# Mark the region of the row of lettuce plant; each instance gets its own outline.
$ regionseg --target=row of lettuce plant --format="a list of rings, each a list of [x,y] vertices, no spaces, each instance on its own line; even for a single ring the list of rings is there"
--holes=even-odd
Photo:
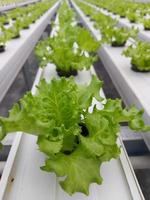
[[[147,42],[139,41],[137,37],[137,32],[139,32],[135,29],[130,30],[126,28],[121,27],[117,27],[117,22],[110,17],[98,12],[96,12],[95,8],[93,8],[85,3],[78,0],[76,0],[77,5],[81,8],[86,15],[90,16],[91,19],[94,20],[94,26],[96,29],[100,29],[102,36],[102,42],[106,42],[111,44],[113,46],[124,46],[128,38],[134,38],[135,42],[136,43],[131,45],[123,52],[123,56],[124,55],[131,58],[131,69],[137,72],[149,72],[150,70],[150,44]]]
[[[87,0],[85,1],[93,4],[101,8],[108,9],[106,10],[114,14],[118,14],[121,18],[126,17],[131,23],[135,23],[135,22],[144,24],[143,25],[145,30],[150,30],[150,18],[148,17],[150,13],[150,3],[138,3],[130,1],[120,0],[112,0],[110,3],[110,0],[102,0],[98,1],[94,0]]]
[[[0,117],[0,140],[3,140],[7,134],[11,132],[22,131],[28,134],[37,136],[37,143],[39,150],[46,155],[45,165],[41,169],[48,172],[54,172],[59,177],[64,177],[60,181],[61,187],[70,195],[77,192],[81,192],[89,195],[89,187],[91,183],[102,184],[102,178],[100,175],[100,167],[104,162],[109,161],[113,158],[118,158],[122,148],[117,143],[117,139],[119,135],[120,127],[120,122],[127,122],[129,127],[133,130],[138,131],[150,131],[150,126],[145,125],[142,118],[143,110],[138,110],[134,107],[129,109],[123,108],[120,100],[105,99],[99,95],[102,88],[102,83],[96,76],[92,76],[90,84],[76,84],[74,76],[68,78],[62,77],[55,79],[48,83],[42,79],[37,88],[37,93],[34,95],[29,91],[18,103],[14,105],[10,112],[8,118]],[[41,60],[41,65],[45,67],[48,62],[54,62],[57,68],[63,71],[74,69],[83,69],[83,65],[87,70],[95,60],[95,54],[99,44],[90,36],[88,31],[83,28],[75,26],[75,15],[64,1],[58,12],[59,20],[59,29],[56,36],[43,41],[38,44],[36,51]],[[94,98],[101,105],[101,109],[94,105],[90,107]],[[88,52],[89,56],[84,56],[85,52]],[[78,31],[83,34],[78,35]],[[73,49],[75,43],[77,47]],[[61,62],[63,64],[60,68]]]
[[[118,25],[118,21],[98,11],[94,8],[89,5],[86,4],[86,3],[79,0],[76,0],[77,5],[78,5],[85,14],[90,17],[90,19],[94,22],[94,26],[95,28],[100,30],[102,38],[102,41],[117,47],[118,46],[124,46],[127,41],[130,37],[135,38],[136,38],[138,30],[136,29],[131,29],[131,30],[127,28],[116,26]]]
[[[59,16],[59,31],[58,31],[56,36],[52,37],[50,37],[40,42],[39,43],[36,48],[36,54],[40,60],[40,65],[41,67],[45,67],[50,62],[55,64],[58,74],[64,76],[76,75],[78,70],[87,69],[91,68],[90,67],[96,59],[96,52],[100,45],[100,42],[98,42],[91,36],[90,32],[86,29],[76,25],[75,18],[75,13],[68,7],[66,3],[64,3],[61,7],[58,14]]]
[[[18,8],[12,10],[7,12],[0,16],[0,52],[4,52],[5,50],[5,46],[6,42],[12,39],[15,39],[20,37],[20,31],[25,29],[29,29],[31,24],[35,23],[37,19],[38,19],[54,4],[55,0],[53,0],[49,2],[47,1],[37,3],[34,5],[30,5],[26,7]]]

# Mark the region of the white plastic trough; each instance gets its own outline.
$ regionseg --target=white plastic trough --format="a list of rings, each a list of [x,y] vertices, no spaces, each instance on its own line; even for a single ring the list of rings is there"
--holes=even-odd
[[[19,71],[20,71],[24,64],[27,59],[31,53],[42,34],[54,13],[55,13],[58,7],[60,2],[59,1],[53,5],[51,9],[50,9],[39,19],[35,22],[35,24],[30,25],[30,29],[21,31],[21,37],[18,39],[13,40],[9,41],[6,45],[6,51],[2,53],[0,53],[0,103],[3,98],[11,85],[15,79]]]
[[[12,3],[7,5],[1,6],[0,7],[0,12],[4,12],[9,10],[14,9],[18,7],[20,7],[31,4],[36,3],[42,0],[32,0],[30,1],[26,1],[18,3]]]

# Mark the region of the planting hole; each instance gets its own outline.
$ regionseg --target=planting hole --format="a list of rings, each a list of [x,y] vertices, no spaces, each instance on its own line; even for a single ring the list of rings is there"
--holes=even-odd
[[[79,124],[81,128],[81,135],[85,137],[87,137],[89,134],[89,132],[87,128],[84,124]]]

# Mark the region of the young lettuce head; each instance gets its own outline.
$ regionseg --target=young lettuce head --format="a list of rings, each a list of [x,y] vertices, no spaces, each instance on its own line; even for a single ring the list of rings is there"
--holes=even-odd
[[[39,86],[36,95],[32,95],[30,91],[20,100],[19,104],[14,105],[9,114],[9,118],[0,117],[0,141],[10,132],[20,131],[37,136],[37,144],[40,151],[46,154],[46,158],[45,165],[40,169],[50,172],[55,172],[58,177],[64,177],[64,180],[60,182],[61,187],[69,194],[71,195],[76,192],[81,192],[87,195],[89,194],[89,187],[91,183],[102,184],[102,179],[99,170],[102,163],[118,157],[120,153],[120,148],[116,143],[120,127],[119,122],[127,122],[130,128],[137,131],[146,131],[150,130],[150,127],[145,125],[142,119],[143,111],[139,111],[134,107],[129,110],[122,108],[121,101],[117,99],[115,100],[108,99],[106,103],[102,103],[104,102],[102,97],[100,97],[99,92],[102,87],[102,83],[94,75],[89,85],[77,85],[72,76],[68,79],[63,78],[59,79],[53,79],[49,84],[42,80]],[[88,112],[91,105],[94,98],[102,104],[102,108],[100,111],[95,105],[92,112]]]
[[[140,41],[136,43],[136,45],[134,44],[129,46],[123,53],[126,57],[130,57],[131,59],[132,69],[136,71],[143,72],[149,72],[150,70],[150,44],[146,42],[144,42]]]

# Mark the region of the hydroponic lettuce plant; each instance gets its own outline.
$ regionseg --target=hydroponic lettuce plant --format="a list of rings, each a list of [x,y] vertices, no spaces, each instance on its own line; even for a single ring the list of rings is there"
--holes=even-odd
[[[15,20],[20,17],[21,13],[20,15],[20,8],[16,8],[16,9],[11,10],[7,13],[7,17],[10,19]]]
[[[137,13],[133,12],[132,12],[129,10],[126,14],[126,15],[128,19],[131,23],[135,23],[139,18],[140,17]]]
[[[6,15],[1,15],[0,18],[0,24],[5,25],[9,24],[9,21]]]
[[[25,16],[20,19],[18,21],[20,29],[29,29],[30,24],[32,24],[32,20],[33,22],[32,18],[29,17],[29,16]]]
[[[145,19],[141,20],[141,21],[143,24],[145,30],[150,30],[150,19],[143,18]]]
[[[129,46],[123,53],[126,57],[130,57],[131,59],[132,69],[135,71],[145,72],[149,72],[150,70],[150,44],[147,42],[143,42],[139,41],[135,46],[134,44]]]
[[[75,13],[71,10],[73,9],[70,9],[65,1],[64,1],[59,10],[59,21],[60,29],[62,28],[67,24],[71,24],[75,19]]]
[[[113,46],[124,46],[126,42],[129,38],[130,37],[135,38],[137,35],[138,30],[136,29],[132,29],[130,30],[126,28],[122,27],[107,27],[103,30],[104,38],[103,40],[109,43]]]
[[[99,47],[100,43],[96,41],[86,29],[78,27],[74,27],[69,24],[68,26],[68,24],[62,28],[64,29],[59,31],[57,36],[55,37],[46,39],[46,40],[39,43],[36,48],[36,55],[40,58],[41,62],[41,66],[44,67],[50,62],[55,64],[56,66],[57,71],[61,74],[65,76],[69,76],[71,72],[84,69],[89,69],[91,65],[95,62],[97,57],[93,55],[90,55],[90,53],[95,53],[96,51]],[[86,55],[88,51],[89,55]]]
[[[5,33],[7,37],[8,40],[13,39],[19,38],[20,36],[20,30],[21,30],[19,21],[17,19],[16,21],[10,28],[6,29],[5,28]]]
[[[45,165],[40,169],[50,172],[54,172],[59,177],[64,177],[64,180],[60,181],[60,185],[67,193],[71,195],[76,192],[81,192],[87,195],[89,194],[89,187],[91,183],[102,184],[102,179],[99,170],[102,163],[118,157],[120,153],[120,148],[116,142],[120,127],[119,122],[127,122],[130,128],[137,131],[146,131],[150,130],[150,127],[145,125],[142,119],[143,111],[140,111],[133,107],[129,110],[122,108],[121,101],[117,99],[115,100],[108,99],[105,104],[103,100],[99,95],[99,92],[102,87],[102,82],[93,76],[89,85],[77,85],[72,77],[68,79],[63,78],[59,79],[53,79],[49,84],[42,80],[39,86],[36,95],[34,96],[29,92],[20,100],[19,104],[15,104],[9,114],[9,118],[0,117],[0,141],[10,132],[20,131],[37,136],[37,144],[40,151],[46,154],[46,158]],[[93,98],[102,103],[102,109],[98,110],[95,105],[92,112],[88,111],[92,103]]]
[[[108,27],[112,27],[112,28],[116,25],[117,21],[118,20],[113,19],[109,16],[107,16],[101,13],[95,13],[94,11],[93,16],[93,18],[96,22],[94,26],[96,26],[94,27],[100,29],[100,30],[103,35],[103,30],[104,30]]]
[[[56,36],[52,38],[49,38],[39,43],[36,48],[36,54],[39,58],[41,62],[40,66],[45,67],[49,62],[54,63],[59,76],[65,76],[67,77],[71,75],[76,75],[78,70],[87,69],[89,69],[91,66],[96,60],[96,52],[100,45],[100,42],[97,42],[91,35],[89,31],[76,25],[74,20],[75,16],[74,12],[71,10],[65,2],[64,1],[58,13],[59,21],[59,29]]]

